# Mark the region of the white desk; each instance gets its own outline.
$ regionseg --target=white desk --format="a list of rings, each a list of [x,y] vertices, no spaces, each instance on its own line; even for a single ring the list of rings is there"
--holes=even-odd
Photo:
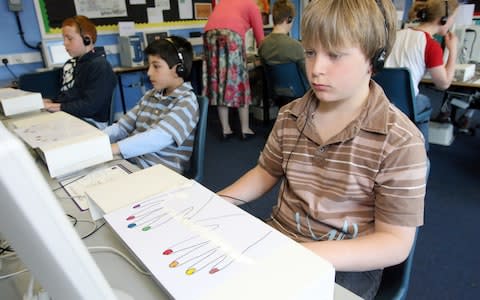
[[[149,299],[156,300],[169,299],[167,294],[155,280],[138,272],[122,258],[110,252],[103,253],[94,253],[92,255],[105,276],[110,285],[127,293],[136,299],[149,300]],[[110,229],[106,224],[94,234],[83,240],[87,246],[106,246],[114,248],[124,253],[141,267],[141,265],[129,252],[129,251]],[[28,272],[5,280],[0,280],[0,293],[2,299],[22,299],[22,296],[28,288],[29,276]],[[91,219],[88,211],[83,212],[79,210],[72,200],[67,198],[67,195],[63,189],[58,189],[55,193],[66,213],[70,214],[80,220],[85,219]],[[23,269],[22,263],[15,259],[4,259],[2,268],[0,274],[6,274]],[[335,285],[335,300],[351,299],[354,300],[360,298],[338,285]],[[50,186],[53,190],[59,187],[57,180],[51,179],[43,162],[37,159],[37,164]],[[76,227],[79,235],[83,236],[91,230],[91,224],[79,222]],[[115,164],[119,161],[108,162],[107,165]]]

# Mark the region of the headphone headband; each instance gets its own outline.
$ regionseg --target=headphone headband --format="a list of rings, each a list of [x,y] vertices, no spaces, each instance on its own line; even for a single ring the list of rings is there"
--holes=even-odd
[[[444,1],[445,5],[445,14],[442,18],[441,16],[440,23],[441,25],[445,25],[447,23],[449,15],[449,9],[448,0],[446,0]]]
[[[83,29],[80,23],[77,19],[77,16],[73,16],[72,18],[76,24],[79,30],[79,33],[82,38],[83,42],[84,45],[87,46],[91,44],[91,40],[90,37],[86,36],[84,36],[83,31]]]
[[[185,69],[183,55],[177,47],[174,42],[170,37],[168,37],[163,40],[165,40],[171,45],[172,45],[176,52],[179,62],[176,68],[177,75],[183,78],[185,74]]]
[[[386,49],[388,41],[389,36],[388,35],[388,25],[386,13],[385,9],[382,4],[381,0],[375,0],[376,3],[383,16],[384,20],[385,38],[385,45],[376,51],[376,52],[372,59],[372,65],[373,73],[376,73],[382,70],[384,66],[386,58]]]

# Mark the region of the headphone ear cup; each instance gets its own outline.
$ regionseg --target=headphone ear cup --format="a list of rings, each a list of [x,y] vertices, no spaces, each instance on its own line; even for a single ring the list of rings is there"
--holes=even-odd
[[[91,44],[91,41],[90,37],[86,36],[85,36],[81,39],[83,39],[83,43],[86,47],[87,46]]]
[[[448,20],[448,17],[447,16],[443,16],[440,20],[440,25],[442,25],[442,26],[446,24]]]
[[[293,17],[292,16],[288,16],[287,21],[288,24],[292,23],[293,19]]]
[[[386,52],[385,48],[382,48],[377,51],[372,59],[372,70],[374,74],[380,72],[383,68],[385,63],[386,57]]]
[[[427,14],[426,9],[420,9],[417,13],[417,18],[421,21],[422,21],[426,20],[427,16]]]
[[[185,73],[185,68],[183,64],[181,63],[179,63],[176,67],[176,72],[178,76],[183,78]]]

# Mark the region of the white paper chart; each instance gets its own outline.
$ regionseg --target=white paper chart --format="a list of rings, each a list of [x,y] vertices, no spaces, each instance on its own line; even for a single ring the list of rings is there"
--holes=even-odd
[[[105,215],[105,219],[174,299],[266,299],[276,295],[284,299],[308,299],[320,290],[325,299],[333,298],[333,286],[334,270],[330,264],[251,215],[229,203],[196,182],[191,188],[172,193],[164,193],[135,203]],[[267,277],[276,283],[268,288]]]

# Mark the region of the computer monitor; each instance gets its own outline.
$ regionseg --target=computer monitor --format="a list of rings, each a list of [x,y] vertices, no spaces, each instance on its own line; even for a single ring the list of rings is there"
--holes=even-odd
[[[42,43],[42,52],[44,60],[44,63],[47,68],[62,67],[65,62],[71,57],[66,50],[63,43],[63,39],[43,39],[41,45]]]
[[[0,122],[0,160],[2,164],[0,171],[0,197],[1,201],[0,216],[0,230],[3,236],[13,248],[18,256],[52,299],[117,299],[116,295],[107,282],[59,204],[24,145],[21,141],[10,132]]]

